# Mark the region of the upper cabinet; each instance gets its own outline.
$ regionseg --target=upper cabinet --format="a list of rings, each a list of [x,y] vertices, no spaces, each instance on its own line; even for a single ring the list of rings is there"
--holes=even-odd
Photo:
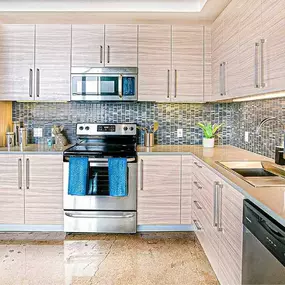
[[[0,100],[7,100],[11,101],[16,100],[33,100],[33,88],[34,66],[34,41],[35,25],[1,25],[0,28]]]
[[[285,90],[285,84],[284,80],[285,72],[285,51],[283,47],[285,43],[285,2],[282,0],[233,0],[212,25],[212,79],[213,83],[212,94],[212,100],[220,100]]]
[[[97,67],[137,67],[137,25],[72,25],[72,66]]]
[[[139,101],[155,101],[170,102],[171,82],[171,26],[165,25],[139,25],[138,56],[138,61],[139,75],[138,82],[139,96],[138,94]]]
[[[261,45],[260,40],[262,37],[261,33],[262,29],[261,0],[242,0],[241,2],[239,22],[240,23],[239,34],[239,51],[240,73],[239,83],[240,87],[236,95],[244,96],[259,93],[260,85],[259,75],[260,75],[259,65],[261,57],[259,53]]]
[[[138,29],[136,25],[105,25],[105,66],[124,67],[137,67],[137,29]]]
[[[179,26],[157,25],[139,25],[138,55],[139,79],[139,101],[176,102],[203,102],[204,88],[204,26]]]
[[[285,0],[262,0],[262,31],[264,42],[260,52],[264,52],[263,56],[263,66],[262,70],[264,73],[263,82],[265,91],[271,92],[276,91],[285,90],[285,48],[284,50],[285,42]]]
[[[104,25],[72,25],[72,66],[82,67],[100,67],[104,66]]]
[[[203,26],[173,26],[172,29],[172,94],[171,98],[173,102],[203,102],[203,60],[204,52],[203,47],[204,43]]]
[[[70,101],[70,63],[71,41],[71,25],[36,25],[36,32],[35,65],[35,97],[37,101]]]
[[[11,101],[18,100],[66,101],[70,99],[70,58],[71,36],[71,25],[0,25],[0,73],[1,77],[0,82],[0,100],[7,100]]]

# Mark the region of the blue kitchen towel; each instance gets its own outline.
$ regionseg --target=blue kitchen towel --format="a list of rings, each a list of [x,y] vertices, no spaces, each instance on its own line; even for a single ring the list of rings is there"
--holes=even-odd
[[[111,196],[122,197],[127,196],[127,159],[125,158],[109,158],[108,161],[109,186],[110,197]]]
[[[85,196],[87,191],[88,173],[88,158],[86,157],[70,157],[69,164],[69,179],[68,194],[70,195]]]

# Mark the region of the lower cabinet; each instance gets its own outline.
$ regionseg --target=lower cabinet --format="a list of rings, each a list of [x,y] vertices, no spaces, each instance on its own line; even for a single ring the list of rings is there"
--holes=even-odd
[[[196,226],[197,230],[196,234],[217,276],[221,284],[241,284],[242,262],[242,242],[243,228],[242,224],[243,206],[243,195],[233,188],[203,164],[194,159],[193,170],[193,194],[192,205],[193,211],[192,218],[193,222]]]
[[[63,224],[63,207],[62,203],[63,191],[63,164],[61,155],[40,155],[32,154],[26,155],[8,154],[0,154],[0,224],[22,224],[45,225],[59,225]]]
[[[138,200],[137,219],[138,225],[166,225],[191,224],[191,165],[192,157],[190,156],[172,155],[147,155],[138,157]]]

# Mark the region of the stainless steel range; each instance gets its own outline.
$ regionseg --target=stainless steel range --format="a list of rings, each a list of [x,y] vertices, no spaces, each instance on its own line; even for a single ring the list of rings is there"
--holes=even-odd
[[[136,199],[137,177],[136,135],[136,124],[77,124],[77,135],[78,143],[64,152],[64,228],[65,232],[91,232],[114,233],[136,233]],[[69,174],[69,162],[71,157],[88,157],[88,179],[92,180],[96,174],[97,188],[94,193],[90,187],[84,196],[69,195]],[[127,158],[127,195],[123,197],[116,197],[110,196],[109,186],[110,174],[108,167],[108,160],[115,157]]]

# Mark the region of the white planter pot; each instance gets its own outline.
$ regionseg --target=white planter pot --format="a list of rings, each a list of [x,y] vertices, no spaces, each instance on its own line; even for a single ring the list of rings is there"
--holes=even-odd
[[[203,147],[208,148],[212,148],[214,147],[215,139],[213,138],[207,139],[209,138],[203,138]]]

